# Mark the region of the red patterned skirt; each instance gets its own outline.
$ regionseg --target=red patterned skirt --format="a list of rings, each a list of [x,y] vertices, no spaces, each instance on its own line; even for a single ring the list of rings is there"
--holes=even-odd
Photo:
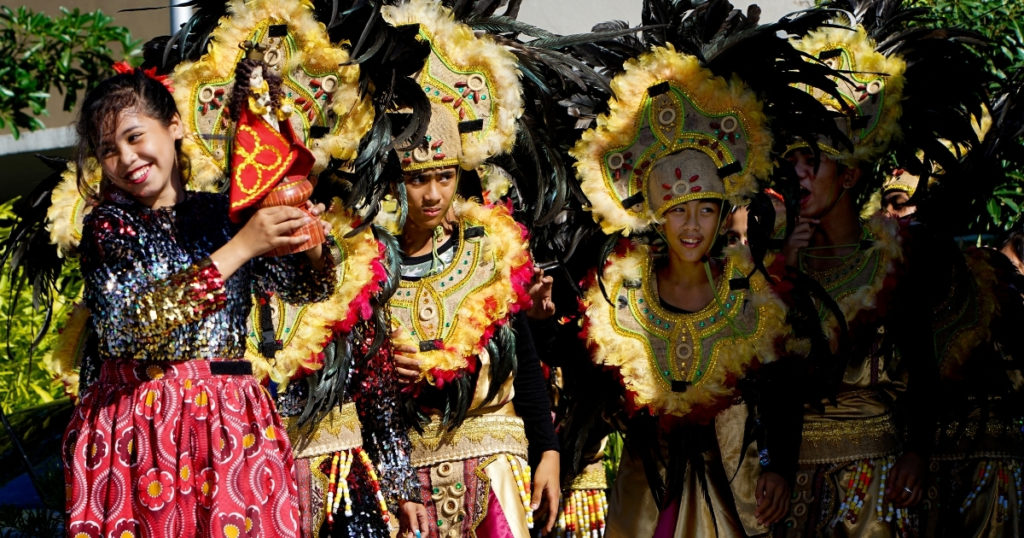
[[[78,537],[137,536],[158,537],[298,537],[297,493],[291,447],[270,397],[251,375],[240,373],[241,362],[194,360],[178,362],[107,361],[102,367],[99,379],[83,396],[66,431],[63,444],[68,535]]]

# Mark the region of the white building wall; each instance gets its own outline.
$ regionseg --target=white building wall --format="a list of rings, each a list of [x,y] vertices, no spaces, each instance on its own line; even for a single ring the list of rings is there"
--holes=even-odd
[[[594,24],[609,20],[624,20],[632,26],[639,24],[643,0],[523,0],[519,19],[560,34],[584,33],[590,30]],[[762,10],[762,22],[774,22],[787,13],[799,10],[813,5],[813,0],[733,0],[733,4],[736,8],[744,10],[751,4],[757,4]]]

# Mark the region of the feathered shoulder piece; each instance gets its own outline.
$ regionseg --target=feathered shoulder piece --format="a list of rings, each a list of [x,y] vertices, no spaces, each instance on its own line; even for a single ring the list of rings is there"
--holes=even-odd
[[[482,352],[497,328],[508,321],[509,316],[530,304],[527,288],[533,269],[525,229],[513,219],[505,205],[486,206],[465,199],[455,203],[459,245],[452,261],[441,273],[413,280],[403,279],[390,302],[396,333],[394,340],[396,344],[411,345],[419,350],[417,357],[421,364],[422,375],[428,383],[439,387],[475,368],[478,354]]]
[[[716,76],[693,56],[680,53],[669,45],[658,47],[626,62],[624,72],[612,79],[613,98],[609,101],[609,112],[598,118],[597,126],[585,132],[572,151],[582,189],[590,202],[593,216],[607,234],[620,231],[627,235],[644,231],[660,219],[664,211],[671,206],[696,198],[728,199],[735,202],[757,191],[757,177],[766,178],[772,170],[770,155],[772,142],[760,101],[739,79],[727,80]]]
[[[348,234],[358,225],[358,220],[337,199],[322,218],[331,225],[331,232],[338,250],[330,253],[341,260],[336,264],[337,282],[334,293],[325,301],[301,305],[289,304],[275,295],[268,298],[254,297],[255,304],[250,313],[245,358],[253,363],[254,375],[261,379],[267,378],[283,386],[292,379],[320,369],[324,359],[323,350],[336,335],[349,333],[356,323],[370,319],[373,312],[371,301],[373,295],[380,292],[387,277],[384,247],[374,236],[372,228],[364,228],[354,235]],[[261,336],[268,329],[272,330],[276,341],[282,344],[271,359],[266,357],[260,352]],[[273,327],[263,327],[260,301],[267,301],[271,309]]]
[[[373,110],[369,97],[359,91],[359,66],[353,65],[346,50],[331,43],[324,25],[316,20],[310,3],[299,0],[232,0],[228,5],[228,14],[221,18],[211,35],[208,50],[198,60],[182,62],[175,67],[173,74],[175,99],[189,133],[183,143],[183,150],[190,159],[193,177],[201,181],[217,181],[222,179],[228,167],[230,134],[233,127],[226,105],[234,84],[236,66],[246,55],[239,45],[248,42],[264,51],[263,60],[271,71],[280,76],[283,94],[294,103],[295,112],[288,117],[294,131],[315,156],[314,174],[322,171],[331,159],[349,160],[354,158],[360,141],[373,120]]]
[[[78,188],[76,168],[74,162],[68,162],[66,169],[61,174],[61,178],[52,192],[46,218],[51,243],[56,245],[61,256],[73,256],[81,240],[83,227],[83,219],[92,209],[92,202],[81,194]],[[102,170],[94,158],[86,161],[88,168],[85,173],[89,187],[95,192],[99,192],[99,188],[102,178]]]
[[[382,15],[392,26],[419,25],[419,38],[430,44],[431,52],[422,69],[415,77],[431,102],[431,116],[425,139],[413,142],[408,150],[399,153],[404,171],[458,165],[467,170],[475,168],[494,155],[509,152],[516,139],[516,120],[524,111],[516,57],[487,34],[476,35],[470,27],[454,20],[451,10],[434,0],[413,0],[399,5],[382,7]]]

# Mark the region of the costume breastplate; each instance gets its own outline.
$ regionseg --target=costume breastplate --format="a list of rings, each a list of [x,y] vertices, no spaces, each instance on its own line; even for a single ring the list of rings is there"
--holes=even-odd
[[[860,313],[875,309],[877,303],[889,300],[892,282],[890,278],[903,256],[899,240],[897,222],[878,214],[866,223],[862,243],[871,243],[868,248],[860,249],[844,263],[835,268],[818,271],[808,271],[809,275],[821,284],[838,305],[848,323],[855,324]],[[819,315],[832,335],[831,341],[837,341],[838,329],[837,320],[825,306],[819,305]]]
[[[662,307],[657,290],[652,258],[647,247],[641,245],[624,256],[613,258],[605,269],[605,286],[612,304],[605,300],[597,286],[593,285],[586,292],[586,328],[588,343],[594,348],[594,362],[618,370],[633,408],[647,408],[654,414],[670,414],[702,421],[731,401],[736,381],[750,365],[775,360],[775,339],[783,333],[785,310],[780,301],[769,291],[767,283],[760,274],[750,277],[748,288],[731,289],[730,279],[745,279],[752,264],[735,250],[727,257],[722,277],[716,284],[715,299],[700,311],[693,313],[674,313]]]
[[[475,356],[483,350],[496,325],[503,323],[529,301],[525,286],[532,274],[532,265],[520,227],[502,207],[486,207],[466,200],[457,206],[457,223],[460,240],[452,262],[438,274],[415,279],[403,279],[390,304],[393,322],[399,326],[396,342],[410,344],[420,350],[416,356],[429,383],[436,384],[438,379],[450,379],[453,373],[475,366]]]
[[[499,276],[493,255],[484,252],[485,230],[478,226],[470,226],[464,221],[458,223],[460,240],[452,262],[440,273],[413,280],[403,279],[391,303],[393,318],[410,331],[410,335],[420,342],[421,347],[433,345],[438,341],[446,341],[452,333],[462,329],[459,314],[467,298],[494,283]]]

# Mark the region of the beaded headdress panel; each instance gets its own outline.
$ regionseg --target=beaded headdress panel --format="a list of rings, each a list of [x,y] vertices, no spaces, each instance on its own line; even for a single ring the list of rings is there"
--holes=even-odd
[[[382,12],[386,20],[394,26],[418,24],[420,38],[430,44],[431,52],[416,79],[431,102],[431,117],[425,138],[407,150],[399,152],[402,168],[407,171],[458,165],[467,170],[474,169],[492,156],[510,150],[515,141],[516,121],[523,111],[520,81],[515,56],[487,35],[475,35],[470,27],[455,21],[450,10],[434,0],[413,0],[402,5],[383,7]]]
[[[597,126],[585,132],[572,151],[583,190],[590,202],[593,216],[607,234],[621,230],[626,234],[643,231],[659,220],[671,206],[696,199],[716,199],[736,202],[757,191],[757,177],[766,177],[771,170],[770,152],[771,138],[761,104],[753,93],[736,79],[727,81],[701,66],[697,58],[677,52],[671,46],[659,47],[627,62],[624,72],[610,82],[615,96],[610,101],[610,112],[598,118]]]
[[[822,62],[840,74],[835,79],[839,98],[818,88],[807,86],[802,88],[827,107],[837,112],[837,120],[840,131],[845,134],[852,146],[832,140],[818,140],[819,150],[849,164],[873,159],[886,150],[891,140],[899,134],[898,120],[900,116],[905,62],[896,55],[888,57],[876,51],[875,44],[862,26],[854,28],[838,27],[824,27],[813,31],[793,44],[797,49]],[[789,147],[790,150],[807,147],[806,143]]]
[[[229,15],[222,18],[211,35],[209,50],[198,61],[180,63],[173,72],[175,100],[191,135],[186,137],[182,148],[191,160],[193,176],[202,181],[218,180],[224,176],[230,157],[229,144],[233,127],[226,106],[234,84],[235,67],[247,54],[239,45],[249,42],[262,51],[265,66],[281,76],[284,96],[294,104],[294,111],[288,118],[294,131],[315,157],[314,174],[322,171],[332,157],[345,161],[354,158],[360,141],[371,125],[374,110],[368,97],[358,91],[359,67],[351,63],[347,50],[331,43],[324,25],[316,20],[309,3],[301,0],[231,0],[228,11]]]

